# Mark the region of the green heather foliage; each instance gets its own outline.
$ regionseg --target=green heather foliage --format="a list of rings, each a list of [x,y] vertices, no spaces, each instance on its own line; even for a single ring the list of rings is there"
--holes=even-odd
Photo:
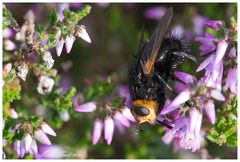
[[[237,97],[235,96],[232,100],[230,104],[229,104],[223,109],[218,109],[217,118],[215,125],[210,129],[206,137],[211,141],[221,146],[221,145],[226,144],[231,147],[237,147]]]

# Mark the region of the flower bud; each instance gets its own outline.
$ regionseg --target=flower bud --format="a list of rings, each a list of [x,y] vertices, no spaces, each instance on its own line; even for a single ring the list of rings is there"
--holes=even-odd
[[[7,63],[4,67],[4,71],[8,74],[11,70],[12,68],[12,64],[11,63]]]
[[[68,52],[69,54],[71,50],[74,42],[75,41],[75,37],[71,35],[72,36],[67,36],[65,40],[65,45],[67,54]]]
[[[54,131],[47,123],[43,122],[41,125],[41,128],[44,133],[54,136],[56,136],[56,133]]]
[[[108,145],[112,144],[111,143],[114,131],[114,123],[112,118],[110,117],[106,117],[104,121],[104,137]]]
[[[25,137],[23,138],[24,146],[27,153],[31,145],[32,139],[32,137],[28,132]]]
[[[4,49],[7,51],[12,51],[16,49],[16,45],[10,40],[5,40],[3,41]]]
[[[58,41],[56,48],[57,57],[58,56],[60,56],[61,55],[64,43],[64,39],[60,39],[62,40]]]
[[[36,133],[34,135],[37,140],[46,145],[51,145],[51,143],[48,137],[47,136],[42,130],[39,129],[33,133]]]
[[[94,145],[97,144],[98,140],[99,141],[103,127],[103,124],[101,120],[97,119],[96,121],[95,119],[94,125],[92,138],[92,142]]]
[[[77,36],[81,38],[86,41],[86,42],[91,43],[91,40],[86,30],[86,27],[84,25],[80,25],[78,29],[77,27],[77,33],[76,31]]]

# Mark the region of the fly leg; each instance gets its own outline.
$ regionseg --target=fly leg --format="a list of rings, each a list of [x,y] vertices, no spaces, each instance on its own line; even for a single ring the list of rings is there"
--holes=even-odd
[[[185,59],[186,58],[193,61],[193,62],[197,63],[196,58],[193,56],[187,53],[183,52],[173,52],[173,55],[179,56],[180,58]]]
[[[171,88],[169,84],[167,84],[167,82],[159,75],[161,74],[156,74],[158,78],[160,81],[161,82],[172,92],[175,93],[172,88]]]
[[[173,52],[173,55],[179,57],[173,62],[171,71],[174,69],[186,59],[192,60],[193,62],[197,63],[197,61],[195,57],[187,53],[183,52]]]
[[[165,126],[170,129],[171,129],[175,126],[173,124],[168,121],[164,119],[162,120],[156,119],[157,122]]]

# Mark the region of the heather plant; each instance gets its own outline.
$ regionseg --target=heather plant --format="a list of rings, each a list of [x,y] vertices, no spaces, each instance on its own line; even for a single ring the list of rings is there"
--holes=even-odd
[[[168,84],[171,86],[172,92],[167,92],[165,105],[157,115],[157,119],[170,127],[157,123],[152,125],[144,124],[143,131],[140,131],[131,112],[131,98],[128,87],[128,65],[136,50],[139,39],[140,30],[144,23],[139,28],[130,25],[134,19],[130,16],[126,21],[123,15],[128,16],[133,13],[123,12],[127,10],[135,13],[141,5],[143,15],[140,19],[157,22],[164,14],[167,8],[160,4],[154,4],[150,7],[146,4],[117,4],[101,3],[88,5],[80,3],[58,4],[37,4],[23,14],[16,15],[13,9],[16,4],[4,4],[2,9],[3,13],[3,35],[2,100],[2,118],[3,150],[2,157],[6,159],[51,159],[118,158],[190,158],[236,158],[237,136],[237,31],[236,4],[225,4],[229,19],[223,18],[220,13],[217,17],[210,9],[220,11],[221,4],[217,5],[187,6],[192,9],[186,12],[191,16],[181,17],[182,23],[173,21],[173,32],[192,43],[191,53],[197,60],[195,64],[186,62],[175,70]],[[184,21],[191,19],[191,27],[183,27]],[[195,11],[198,7],[202,9],[202,15]],[[221,152],[230,152],[230,155],[223,156]],[[203,16],[205,11],[209,13],[209,17]],[[177,5],[172,8],[179,12]],[[75,66],[76,72],[70,70]],[[148,37],[149,34],[146,29],[145,33]],[[216,154],[213,150],[219,150]],[[46,11],[41,11],[45,7]],[[105,40],[105,36],[109,41]]]

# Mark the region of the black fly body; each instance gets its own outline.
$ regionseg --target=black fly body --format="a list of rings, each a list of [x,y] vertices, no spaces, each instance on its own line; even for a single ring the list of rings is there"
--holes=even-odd
[[[152,124],[155,123],[157,115],[162,108],[164,104],[165,100],[166,88],[172,90],[170,86],[167,83],[169,79],[177,65],[181,64],[183,60],[187,58],[195,61],[195,58],[189,54],[190,50],[189,43],[178,37],[173,34],[167,34],[167,30],[172,19],[173,13],[173,9],[169,8],[165,14],[161,19],[159,23],[151,37],[149,41],[144,41],[144,34],[142,31],[141,38],[138,53],[131,64],[129,71],[129,84],[130,92],[132,99],[132,107],[131,111],[133,115],[137,120],[138,124],[148,122]]]

